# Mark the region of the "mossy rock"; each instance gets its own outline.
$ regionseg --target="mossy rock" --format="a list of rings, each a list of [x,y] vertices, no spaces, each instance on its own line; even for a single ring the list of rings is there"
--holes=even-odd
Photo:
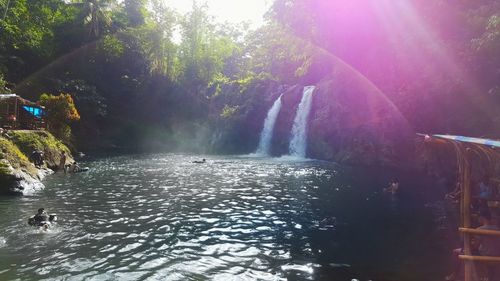
[[[40,180],[50,171],[45,168],[39,169],[31,163],[29,157],[34,150],[39,150],[44,152],[44,159],[47,167],[54,169],[58,166],[63,150],[67,155],[67,162],[73,161],[69,150],[64,144],[49,133],[45,131],[29,131],[20,130],[16,131],[9,131],[7,136],[0,137],[0,194],[5,195],[21,194],[26,194],[44,187]]]
[[[11,174],[8,168],[9,164],[15,169],[25,169],[28,173],[32,175],[36,175],[37,171],[35,167],[30,163],[27,156],[21,151],[19,149],[12,141],[3,137],[0,137],[0,157],[1,161],[0,170],[0,175]]]
[[[29,157],[34,150],[39,150],[44,152],[44,160],[48,167],[53,169],[57,167],[61,158],[61,152],[64,151],[67,155],[67,162],[73,161],[71,157],[70,151],[64,144],[49,133],[45,131],[29,131],[20,130],[16,131],[9,131],[8,135],[0,137],[0,194],[5,195],[22,194],[26,194],[44,187],[40,180],[48,173],[48,169],[39,169],[31,163]]]
[[[48,167],[53,169],[57,167],[59,163],[61,156],[61,151],[64,151],[69,159],[71,159],[70,149],[60,141],[56,139],[53,135],[46,131],[41,130],[35,131],[19,130],[9,132],[12,141],[19,149],[25,156],[29,156],[34,150],[38,150],[43,151],[44,155],[44,159]]]
[[[0,194],[4,195],[23,194],[23,188],[21,182],[25,179],[30,179],[30,183],[36,181],[38,177],[38,169],[31,163],[29,161],[26,155],[22,152],[19,149],[12,141],[3,137],[0,137]]]
[[[1,156],[0,154],[0,178],[4,177],[5,176],[10,175],[11,173],[10,165],[1,157],[3,157],[3,153]]]

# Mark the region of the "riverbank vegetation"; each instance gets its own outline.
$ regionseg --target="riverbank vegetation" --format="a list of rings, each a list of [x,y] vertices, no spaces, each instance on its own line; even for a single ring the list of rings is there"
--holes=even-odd
[[[67,155],[71,155],[69,148],[51,134],[45,130],[31,131],[18,130],[9,132],[10,140],[25,156],[29,157],[33,151],[43,151],[45,161],[47,167],[54,169],[58,168],[61,152],[64,151]]]
[[[3,175],[10,174],[9,166],[12,166],[14,169],[21,168],[29,169],[34,175],[34,169],[32,169],[27,156],[23,153],[20,150],[14,143],[4,137],[0,137],[0,148],[1,152],[0,159],[2,159],[1,164],[1,174]]]
[[[74,102],[70,94],[61,93],[61,94],[55,96],[50,94],[41,94],[39,103],[44,107],[46,114],[45,119],[47,123],[47,129],[58,138],[68,143],[71,143],[71,133],[70,122],[80,121],[80,116],[74,104]]]
[[[346,150],[359,150],[359,156],[373,150],[375,155],[386,155],[396,139],[372,141],[380,135],[377,128],[366,126],[370,119],[357,114],[368,112],[366,104],[376,92],[389,107],[376,109],[396,108],[406,125],[405,131],[434,132],[493,137],[500,136],[500,54],[497,50],[500,43],[500,6],[497,1],[487,0],[460,2],[446,0],[430,1],[369,1],[275,0],[267,14],[265,25],[250,31],[243,25],[218,24],[209,14],[203,1],[194,1],[190,12],[180,15],[160,0],[94,0],[62,1],[58,0],[16,1],[0,0],[0,89],[0,93],[15,92],[36,101],[42,93],[71,95],[81,117],[81,122],[72,124],[75,144],[84,149],[114,148],[152,150],[194,149],[198,151],[250,152],[256,145],[265,114],[276,97],[294,85],[326,84],[329,92],[341,91],[333,96],[323,95],[321,104],[316,102],[313,131],[321,135],[312,137],[314,157],[350,158],[338,148],[343,143]],[[395,114],[379,113],[385,119]],[[403,130],[395,126],[393,136]],[[362,84],[372,85],[368,91]]]

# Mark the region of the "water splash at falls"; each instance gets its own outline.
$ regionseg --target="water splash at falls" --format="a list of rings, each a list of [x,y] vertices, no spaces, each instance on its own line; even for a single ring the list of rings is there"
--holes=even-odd
[[[260,139],[258,147],[255,154],[264,155],[269,155],[270,151],[273,132],[276,120],[281,109],[282,104],[281,99],[282,95],[280,95],[268,112],[265,120],[263,128],[260,135]]]
[[[291,134],[291,140],[289,146],[289,154],[295,157],[306,158],[307,138],[307,123],[312,104],[312,96],[315,86],[306,86],[303,91],[303,95],[300,103],[297,109],[296,115],[294,121]]]

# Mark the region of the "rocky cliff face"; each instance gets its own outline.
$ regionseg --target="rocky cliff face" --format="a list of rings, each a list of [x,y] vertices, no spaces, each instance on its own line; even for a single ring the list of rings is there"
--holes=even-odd
[[[319,83],[315,94],[313,108],[309,122],[309,155],[313,158],[333,160],[340,162],[373,165],[379,164],[384,165],[400,165],[408,163],[408,159],[411,159],[414,146],[414,133],[412,129],[397,109],[376,87],[359,77],[353,77],[344,73],[338,72],[333,76],[323,80]]]
[[[73,162],[69,149],[49,133],[45,131],[9,131],[8,133],[0,137],[0,195],[25,195],[44,188],[41,180],[56,169],[61,157],[61,152],[64,151],[67,155],[67,163]],[[41,167],[37,167],[30,161],[29,157],[34,150],[41,150],[44,154],[44,163]]]
[[[257,81],[250,85],[243,87],[240,85],[231,84],[222,86],[219,94],[215,95],[211,98],[210,121],[213,128],[212,133],[207,138],[210,140],[206,143],[210,148],[209,150],[216,153],[224,153],[237,154],[254,152],[257,147],[264,120],[270,107],[283,91],[284,87],[273,81]]]
[[[307,155],[311,158],[356,164],[398,166],[409,163],[408,159],[414,159],[414,132],[394,105],[372,84],[360,75],[354,75],[350,70],[339,68],[319,82],[290,86],[268,83],[268,87],[261,87],[261,92],[257,92],[256,88],[251,88],[243,95],[254,96],[252,102],[242,103],[236,100],[233,106],[238,107],[237,116],[216,124],[216,132],[214,140],[216,151],[220,152],[231,145],[231,153],[250,153],[257,147],[259,135],[267,112],[276,98],[283,92],[282,107],[275,125],[272,144],[272,155],[277,156],[288,154],[290,135],[297,108],[302,96],[304,86],[311,85],[316,86],[313,96],[313,104],[308,123],[308,144]],[[221,101],[235,94],[233,88]]]

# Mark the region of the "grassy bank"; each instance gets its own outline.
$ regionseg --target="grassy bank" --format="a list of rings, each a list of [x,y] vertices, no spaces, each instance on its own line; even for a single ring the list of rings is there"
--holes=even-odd
[[[21,130],[15,131],[9,132],[10,138],[13,143],[25,156],[29,157],[34,150],[38,150],[43,151],[44,155],[44,160],[46,163],[47,167],[54,169],[58,166],[60,159],[62,150],[68,155],[70,155],[70,151],[67,146],[60,141],[56,139],[53,135],[46,131],[40,130],[35,131]]]

